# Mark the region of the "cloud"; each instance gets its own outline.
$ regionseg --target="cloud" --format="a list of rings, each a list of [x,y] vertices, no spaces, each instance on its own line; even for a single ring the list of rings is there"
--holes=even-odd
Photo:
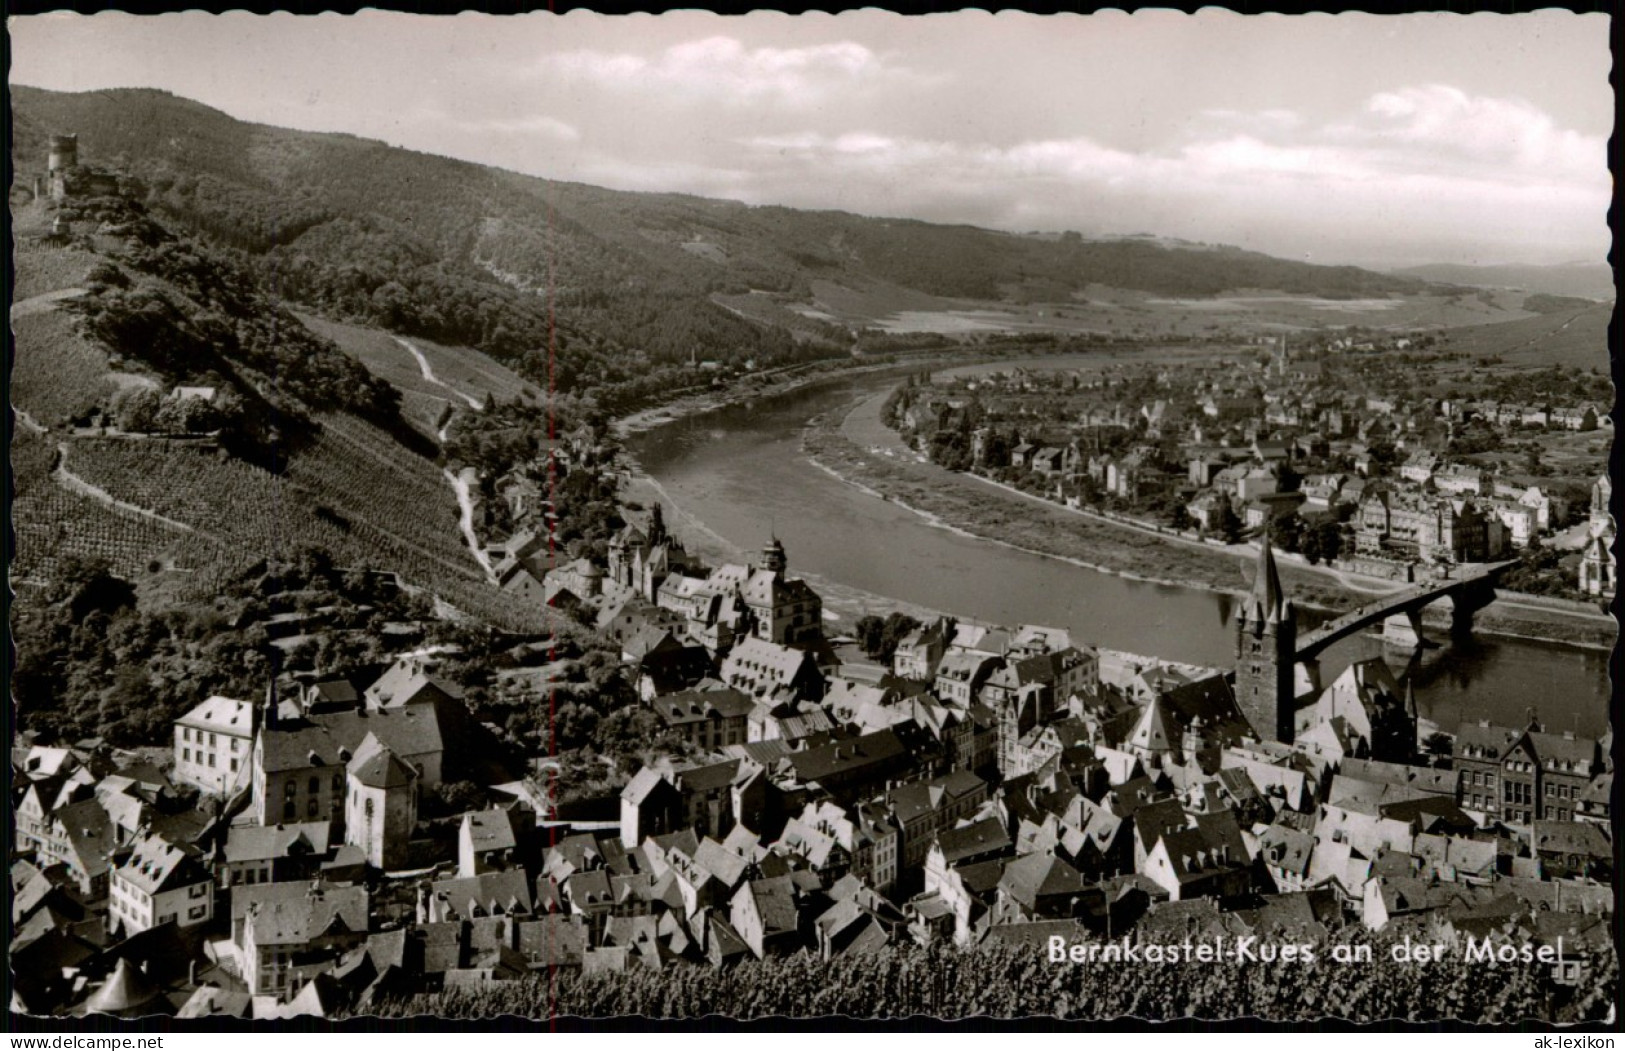
[[[1557,127],[1549,115],[1522,99],[1473,96],[1448,85],[1432,84],[1376,94],[1370,98],[1362,121],[1328,129],[1328,138],[1339,138],[1412,160],[1419,151],[1435,156],[1437,164],[1452,162],[1477,166],[1511,168],[1513,172],[1594,180],[1607,170],[1605,139]]]
[[[1604,141],[1561,128],[1546,114],[1522,100],[1476,97],[1440,84],[1375,93],[1357,112],[1317,124],[1290,110],[1207,111],[1185,128],[1178,139],[1140,150],[1123,150],[1088,136],[1040,138],[1004,144],[910,137],[855,129],[838,134],[792,131],[737,140],[750,160],[738,166],[757,173],[753,198],[789,197],[807,206],[852,206],[876,201],[915,217],[977,222],[1012,229],[1092,227],[1097,230],[1148,229],[1202,239],[1227,239],[1264,247],[1293,241],[1335,257],[1338,243],[1486,241],[1595,248],[1611,192]]]
[[[843,41],[797,48],[748,47],[732,37],[714,36],[670,46],[652,59],[635,54],[583,49],[556,54],[533,71],[540,78],[554,77],[610,89],[632,91],[651,98],[676,96],[686,101],[700,100],[734,106],[768,103],[798,107],[823,105],[840,92],[859,89],[923,86],[943,81],[892,64],[886,57],[859,43]]]

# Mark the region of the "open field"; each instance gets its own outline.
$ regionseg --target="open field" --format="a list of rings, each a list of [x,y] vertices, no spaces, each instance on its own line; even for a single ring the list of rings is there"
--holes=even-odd
[[[504,401],[518,397],[530,403],[540,403],[546,396],[545,390],[482,352],[471,348],[449,346],[419,337],[411,337],[411,342],[425,355],[437,377],[457,390],[483,402],[493,392]]]
[[[1484,324],[1533,316],[1521,308],[1523,294],[1497,291],[1344,299],[1285,294],[1268,290],[1241,290],[1219,296],[1170,297],[1093,285],[1076,295],[1062,298],[1040,295],[1032,289],[1012,288],[1004,300],[972,300],[941,297],[878,282],[814,281],[811,302],[783,306],[804,316],[901,332],[1084,332],[1202,336],[1223,330],[1251,334],[1352,326],[1409,331]]]
[[[101,259],[94,254],[70,247],[50,247],[22,240],[19,234],[16,250],[19,257],[25,257],[26,263],[16,267],[16,283],[12,290],[12,302],[16,303],[44,293],[83,285],[87,274]]]
[[[107,353],[78,335],[73,318],[59,309],[31,313],[13,319],[15,357],[11,374],[10,403],[48,428],[61,426],[65,419],[112,393]]]
[[[1476,358],[1499,356],[1506,365],[1536,367],[1558,365],[1603,370],[1609,365],[1608,326],[1612,313],[1611,303],[1589,308],[1528,317],[1501,324],[1475,325],[1453,329],[1442,335],[1441,349],[1464,352]]]
[[[542,390],[475,349],[449,347],[413,336],[409,341],[426,359],[434,378],[426,378],[416,356],[395,336],[376,328],[327,320],[315,315],[300,313],[299,318],[313,331],[329,339],[366,366],[374,374],[402,391],[402,415],[425,432],[433,435],[437,421],[448,406],[458,411],[468,408],[468,398],[482,403],[493,393],[502,398],[523,397],[534,402],[544,396]]]

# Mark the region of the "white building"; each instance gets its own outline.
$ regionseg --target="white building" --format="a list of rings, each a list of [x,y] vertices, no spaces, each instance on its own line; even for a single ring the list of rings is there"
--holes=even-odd
[[[180,928],[209,922],[213,914],[213,881],[202,865],[179,848],[154,834],[135,843],[127,861],[113,870],[109,908],[124,933],[128,935],[173,921]]]
[[[251,703],[212,695],[174,723],[174,781],[197,786],[205,792],[217,795],[228,795],[237,787],[247,783],[254,732],[254,712]]]

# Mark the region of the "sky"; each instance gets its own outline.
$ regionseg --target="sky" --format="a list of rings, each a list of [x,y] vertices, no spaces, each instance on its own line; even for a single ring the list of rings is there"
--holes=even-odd
[[[1607,16],[1575,13],[1253,16],[1215,10],[1049,17],[978,12],[908,18],[874,10],[833,15],[554,15],[422,17],[389,12],[317,16],[184,13],[160,16],[48,14],[10,19],[13,83],[64,91],[153,86],[202,102],[240,119],[306,130],[337,131],[540,176],[629,190],[663,191],[1025,231],[1077,230],[1091,237],[1141,233],[1230,244],[1306,261],[1392,267],[1420,264],[1604,262],[1609,248],[1607,141],[1613,122]]]

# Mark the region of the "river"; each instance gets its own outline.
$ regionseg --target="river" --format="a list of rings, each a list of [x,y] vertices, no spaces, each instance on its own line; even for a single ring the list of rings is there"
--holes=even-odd
[[[848,405],[862,393],[881,390],[897,380],[866,376],[764,398],[666,424],[628,440],[629,450],[667,503],[676,535],[708,557],[749,558],[775,533],[786,547],[791,568],[846,612],[895,609],[887,600],[1002,624],[1034,623],[1067,628],[1081,642],[1207,665],[1229,666],[1233,659],[1232,597],[1196,590],[1137,582],[1009,548],[934,525],[911,511],[853,487],[820,470],[800,452],[800,433],[811,416]],[[1464,719],[1483,718],[1517,726],[1532,705],[1548,729],[1599,737],[1607,728],[1610,691],[1607,654],[1539,643],[1486,637],[1429,651],[1410,663],[1421,716],[1450,732]],[[1351,661],[1380,655],[1401,675],[1407,671],[1407,657],[1366,636],[1339,643],[1322,657],[1326,684]]]

